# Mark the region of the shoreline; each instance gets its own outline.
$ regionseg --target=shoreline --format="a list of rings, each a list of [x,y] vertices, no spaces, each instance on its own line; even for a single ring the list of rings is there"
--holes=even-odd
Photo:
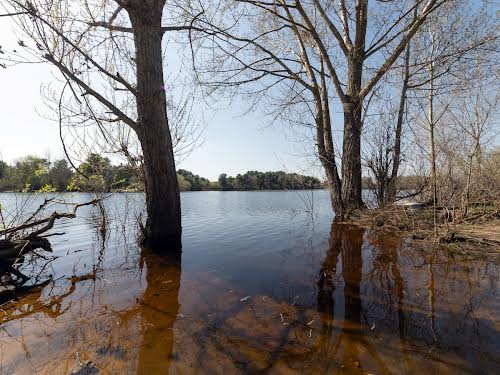
[[[475,212],[465,217],[454,218],[452,214],[445,214],[440,211],[436,213],[437,221],[434,225],[434,213],[432,207],[415,210],[396,205],[385,208],[374,208],[356,212],[349,222],[356,225],[375,231],[399,236],[423,243],[441,245],[450,249],[496,251],[500,251],[500,210],[493,206],[489,206],[480,212]]]

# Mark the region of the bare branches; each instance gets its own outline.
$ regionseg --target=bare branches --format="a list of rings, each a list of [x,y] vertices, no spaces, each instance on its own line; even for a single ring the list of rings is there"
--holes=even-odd
[[[296,0],[296,5],[297,9],[305,23],[309,29],[314,39],[317,44],[323,58],[326,64],[336,90],[337,94],[342,102],[346,101],[345,95],[340,81],[336,71],[329,57],[329,55],[321,37],[319,35],[310,19],[301,4],[299,0]]]
[[[344,37],[343,37],[330,19],[321,5],[319,0],[314,0],[314,3],[320,14],[330,30],[337,40],[345,56],[349,55],[352,45],[348,36],[348,27],[347,20],[344,24]],[[345,13],[345,5],[343,0],[339,0],[342,5]]]
[[[47,204],[53,200],[46,200],[35,212],[31,217],[22,224],[2,230],[0,232],[0,236],[12,235],[14,233],[23,231],[27,229],[36,227],[43,226],[28,234],[20,237],[21,240],[29,240],[34,238],[51,229],[57,219],[66,218],[72,218],[76,217],[77,210],[81,207],[93,205],[102,200],[103,199],[95,199],[91,201],[74,205],[72,212],[62,213],[54,212],[48,217],[41,219],[32,221],[36,216],[39,213],[46,207]]]
[[[22,15],[29,14],[29,12],[13,12],[9,13],[6,13],[0,14],[0,17],[10,17]]]
[[[79,78],[62,63],[49,54],[44,55],[45,59],[60,69],[62,73],[69,77],[84,90],[84,95],[90,94],[98,100],[110,110],[124,122],[136,131],[138,128],[137,123],[130,118],[107,99],[102,95],[93,89],[87,84]]]
[[[429,0],[422,11],[420,13],[414,20],[408,30],[408,31],[397,46],[366,85],[362,89],[360,93],[360,97],[363,98],[370,92],[393,64],[404,50],[411,39],[416,33],[424,22],[429,14],[436,9],[436,7],[442,4],[435,0]]]
[[[133,29],[130,27],[126,27],[114,25],[108,22],[102,21],[95,21],[93,22],[88,22],[87,24],[91,27],[102,27],[111,31],[122,32],[129,33],[133,33]]]

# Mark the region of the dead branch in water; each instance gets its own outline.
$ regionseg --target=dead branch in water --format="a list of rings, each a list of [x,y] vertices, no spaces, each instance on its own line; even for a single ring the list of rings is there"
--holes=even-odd
[[[54,198],[47,199],[25,220],[21,224],[4,229],[0,231],[0,236],[5,238],[0,240],[0,278],[7,274],[12,275],[21,280],[20,285],[24,284],[29,278],[15,268],[16,264],[23,262],[25,254],[41,249],[48,252],[52,252],[51,244],[47,238],[50,235],[42,235],[54,227],[56,220],[64,218],[75,218],[78,210],[81,207],[98,204],[106,197],[96,199],[84,203],[74,204],[72,212],[59,212],[55,211],[49,216],[42,219],[37,219],[37,216],[47,208],[48,204],[54,202]],[[8,279],[7,284],[15,284],[12,280]]]
[[[31,222],[30,220],[34,219],[39,212],[45,207],[48,202],[53,200],[46,200],[29,219],[22,224],[18,226],[13,227],[0,231],[0,236],[3,236],[9,234],[8,238],[12,238],[12,234],[23,230],[45,224],[43,227],[27,235],[19,239],[26,240],[32,239],[51,229],[57,219],[66,218],[72,218],[76,217],[76,213],[79,208],[85,206],[96,204],[103,199],[95,199],[85,203],[75,205],[73,211],[69,213],[59,213],[56,211],[52,213],[49,217]]]

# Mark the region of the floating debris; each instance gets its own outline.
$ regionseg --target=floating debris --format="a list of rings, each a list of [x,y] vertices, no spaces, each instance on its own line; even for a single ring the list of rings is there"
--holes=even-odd
[[[240,302],[242,302],[248,300],[250,297],[251,299],[251,296],[247,296],[245,297],[241,299],[240,298]]]
[[[315,320],[311,320],[311,321],[307,323],[307,325],[311,325]]]
[[[375,328],[375,323],[373,323],[370,329],[372,332]]]

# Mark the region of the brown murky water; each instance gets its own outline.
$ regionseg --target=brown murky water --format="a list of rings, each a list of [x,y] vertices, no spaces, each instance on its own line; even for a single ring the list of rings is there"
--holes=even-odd
[[[50,278],[40,281],[41,285],[15,300],[0,306],[0,374],[251,374],[258,373],[281,374],[402,374],[495,374],[500,367],[500,300],[497,294],[500,272],[497,254],[472,255],[448,252],[438,248],[423,248],[397,238],[378,235],[353,226],[333,225],[325,210],[314,217],[287,210],[295,205],[293,196],[223,196],[183,196],[187,219],[206,211],[207,219],[185,227],[184,251],[180,258],[172,259],[140,251],[130,240],[131,226],[116,220],[114,230],[104,239],[91,230],[91,220],[68,224],[68,229],[80,225],[79,235],[55,245],[57,259],[50,263]],[[240,208],[231,215],[227,205]],[[320,196],[315,198],[317,206],[324,199]]]

